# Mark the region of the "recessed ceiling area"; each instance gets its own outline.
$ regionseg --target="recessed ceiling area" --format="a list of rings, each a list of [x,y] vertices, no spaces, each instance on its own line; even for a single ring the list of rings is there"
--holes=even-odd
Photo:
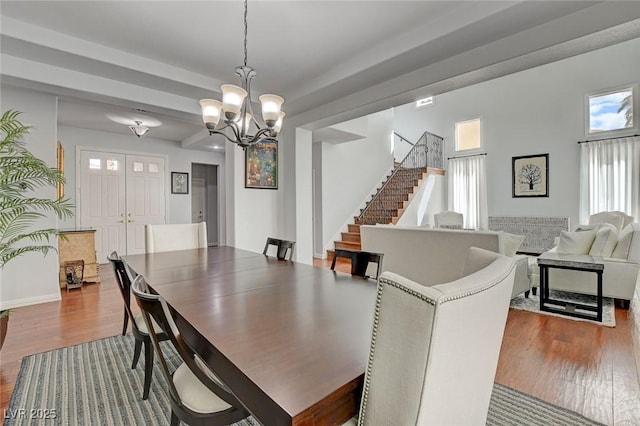
[[[408,1],[379,0],[347,1],[248,1],[248,63],[258,71],[252,89],[254,103],[260,94],[275,93],[285,97],[283,109],[287,114],[284,125],[302,126],[310,130],[321,130],[341,122],[429,96],[533,67],[640,36],[640,10],[635,2],[583,1]],[[225,145],[222,136],[209,137],[200,118],[199,98],[220,98],[220,83],[240,84],[233,70],[243,62],[243,2],[235,0],[207,1],[1,1],[0,34],[3,84],[43,91],[59,96],[59,124],[130,135],[128,127],[107,118],[112,117],[135,120],[136,114],[162,122],[143,136],[173,141],[186,148],[203,149]],[[342,140],[348,136],[327,135]]]

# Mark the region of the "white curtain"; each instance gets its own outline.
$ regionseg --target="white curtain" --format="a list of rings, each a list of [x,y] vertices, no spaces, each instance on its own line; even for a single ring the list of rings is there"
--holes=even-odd
[[[634,137],[618,138],[581,144],[580,195],[580,223],[588,223],[589,215],[605,211],[621,211],[634,217],[636,221],[640,221],[640,137]]]
[[[481,155],[449,160],[448,169],[448,209],[464,215],[464,228],[484,229],[488,228],[487,196],[486,185],[486,175],[485,156]]]

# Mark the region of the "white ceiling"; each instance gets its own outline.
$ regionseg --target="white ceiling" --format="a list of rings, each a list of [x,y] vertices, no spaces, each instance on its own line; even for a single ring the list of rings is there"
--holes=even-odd
[[[356,109],[367,104],[365,112],[406,102],[423,92],[431,94],[583,52],[640,35],[640,7],[634,2],[537,1],[279,1],[249,0],[248,63],[258,70],[253,88],[254,96],[267,92],[284,95],[288,120],[298,116],[301,124],[328,117],[327,106],[341,103],[339,110]],[[130,133],[126,125],[109,120],[115,116],[129,121],[138,117],[163,123],[150,131],[149,136],[180,142],[186,147],[198,148],[216,141],[205,136],[198,113],[200,97],[219,97],[218,89],[221,82],[238,83],[233,70],[243,62],[243,1],[1,1],[2,83],[46,91],[60,95],[59,122],[64,125],[124,133]]]

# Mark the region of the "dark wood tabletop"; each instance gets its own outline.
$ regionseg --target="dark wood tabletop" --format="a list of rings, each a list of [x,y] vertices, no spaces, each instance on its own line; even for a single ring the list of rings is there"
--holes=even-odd
[[[143,275],[155,291],[165,298],[177,314],[177,320],[186,338],[263,425],[340,424],[357,412],[371,333],[376,287],[374,281],[229,247],[209,247],[211,248],[126,256],[125,260],[137,272]]]

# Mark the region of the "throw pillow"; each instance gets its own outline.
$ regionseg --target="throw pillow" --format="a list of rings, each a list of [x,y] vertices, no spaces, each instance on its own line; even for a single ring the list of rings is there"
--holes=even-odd
[[[524,240],[525,236],[513,234],[502,231],[500,231],[499,242],[499,252],[504,255],[510,257],[514,256]]]
[[[634,247],[640,246],[640,241],[635,241],[636,238],[640,240],[640,224],[636,223],[631,223],[624,228],[618,235],[618,242],[611,257],[615,258],[632,260],[630,258],[632,243]],[[640,250],[640,249],[634,251],[634,255]]]
[[[561,254],[588,254],[595,238],[595,233],[594,229],[589,231],[572,232],[562,231],[559,240],[557,248],[557,252]]]
[[[593,243],[588,255],[600,257],[610,257],[615,249],[618,239],[618,232],[614,225],[604,222],[599,224]]]
[[[463,277],[470,275],[488,266],[495,260],[501,256],[499,253],[498,253],[475,247],[470,247],[467,252],[463,270]]]

